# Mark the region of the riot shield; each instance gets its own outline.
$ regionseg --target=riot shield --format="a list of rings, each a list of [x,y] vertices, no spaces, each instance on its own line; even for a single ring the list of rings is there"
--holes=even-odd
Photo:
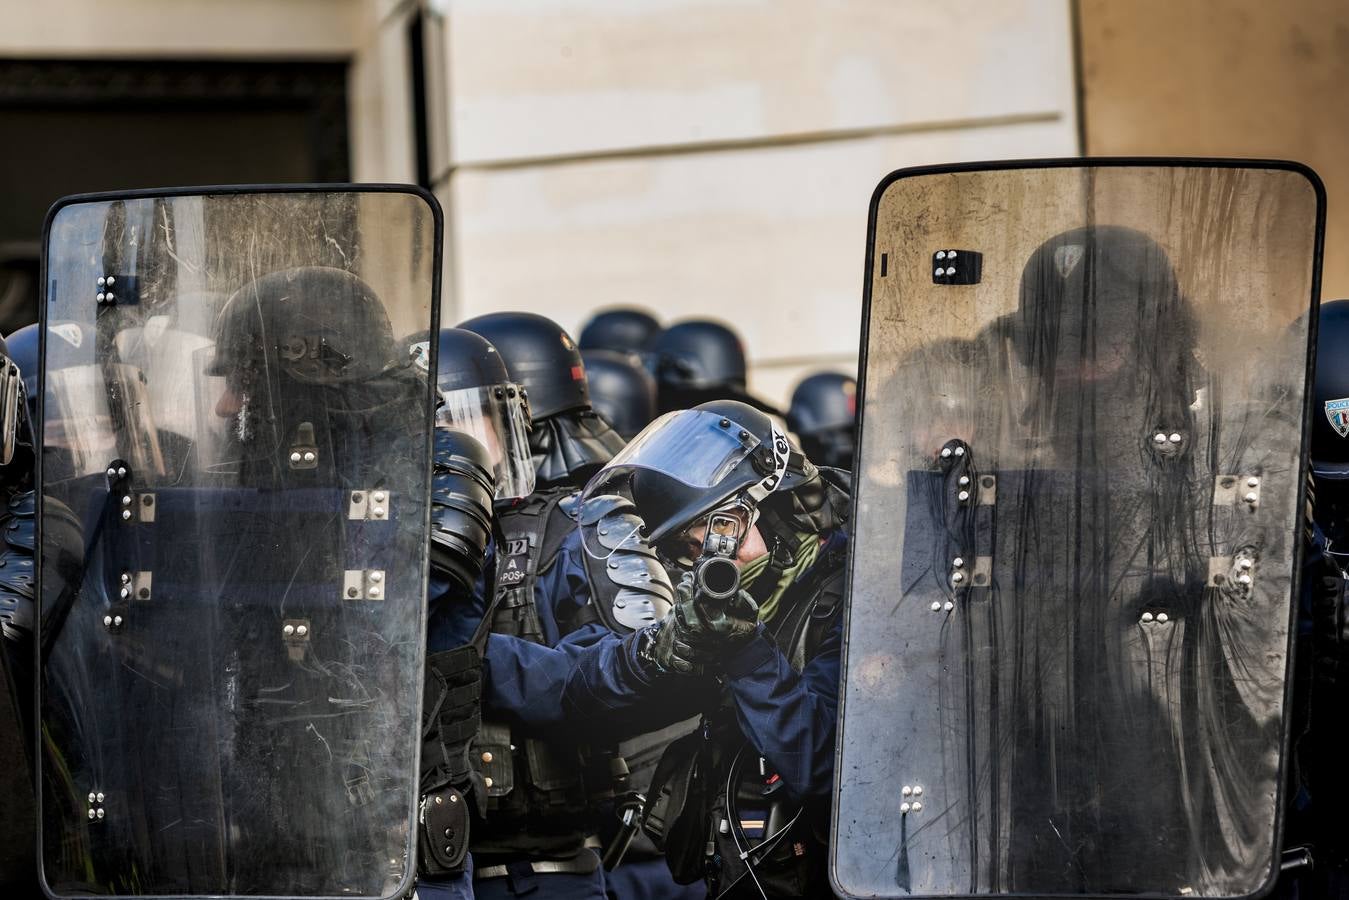
[[[1302,454],[1312,306],[1318,286],[1323,194],[1313,173],[1294,165],[1211,162],[1063,161],[900,171],[877,189],[871,214],[861,413],[831,867],[835,889],[851,897],[1053,895],[1245,896],[1269,887],[1276,869],[1291,632],[1300,548]]]
[[[434,384],[399,348],[410,334],[436,329],[441,218],[433,198],[412,188],[323,186],[267,189],[209,189],[69,198],[49,214],[44,250],[39,709],[40,863],[46,890],[53,895],[396,896],[412,878],[425,617]]]

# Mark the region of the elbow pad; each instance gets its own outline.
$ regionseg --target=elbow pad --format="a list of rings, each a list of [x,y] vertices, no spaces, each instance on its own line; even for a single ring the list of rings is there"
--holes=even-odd
[[[486,549],[490,540],[495,479],[491,460],[486,448],[472,436],[438,427],[435,432],[435,446],[431,501],[431,534],[430,557],[433,568],[445,575],[459,588],[469,592],[483,569]]]

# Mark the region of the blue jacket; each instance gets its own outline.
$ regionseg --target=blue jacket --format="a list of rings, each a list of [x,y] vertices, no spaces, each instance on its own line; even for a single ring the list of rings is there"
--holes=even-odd
[[[722,684],[712,677],[648,679],[637,661],[635,636],[619,637],[595,622],[561,638],[557,623],[590,601],[579,530],[568,537],[552,566],[537,580],[535,598],[548,646],[494,633],[487,641],[483,698],[484,710],[540,736],[576,736],[579,732],[605,741],[645,733],[716,708],[722,702]],[[814,656],[798,674],[761,624],[757,635],[725,666],[724,684],[745,737],[780,775],[788,790],[798,797],[825,797],[832,789],[841,635],[838,617]],[[486,607],[488,580],[483,578],[471,602],[452,603],[434,583],[429,640],[432,651],[466,641]],[[832,551],[847,543],[836,533],[825,547]],[[821,552],[821,561],[834,555]]]

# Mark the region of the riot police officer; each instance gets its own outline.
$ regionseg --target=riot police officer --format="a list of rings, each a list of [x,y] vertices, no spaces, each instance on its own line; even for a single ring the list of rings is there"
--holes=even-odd
[[[479,820],[488,811],[484,777],[470,763],[470,749],[481,723],[481,687],[486,636],[482,580],[491,541],[494,498],[511,499],[532,492],[534,474],[527,443],[528,409],[523,390],[511,381],[497,351],[479,335],[460,329],[444,329],[438,333],[437,405],[432,497],[431,562],[426,691],[424,700],[419,871],[419,897],[472,898],[472,860],[468,852],[475,814]],[[423,335],[411,340],[410,352],[422,365],[428,363],[427,338]]]
[[[788,426],[798,437],[806,454],[820,465],[851,470],[856,444],[856,380],[850,376],[832,372],[819,372],[806,377],[794,389],[786,418]]]
[[[831,784],[847,498],[841,478],[818,470],[765,414],[743,403],[722,400],[665,415],[652,424],[588,485],[581,523],[562,551],[566,558],[603,558],[623,548],[632,556],[653,555],[681,576],[672,610],[626,635],[606,634],[570,654],[557,711],[539,711],[543,723],[556,716],[587,732],[622,736],[666,726],[690,715],[702,715],[702,727],[666,747],[640,816],[646,831],[663,850],[673,879],[685,885],[705,880],[713,896],[740,890],[776,897],[812,897],[826,894],[824,832]]]
[[[437,382],[442,396],[437,429],[447,434],[472,434],[489,452],[496,474],[495,503],[488,508],[492,543],[471,586],[442,566],[433,572],[429,632],[428,701],[438,712],[425,746],[441,771],[433,781],[446,786],[422,805],[436,816],[435,826],[424,830],[436,854],[453,845],[456,857],[423,866],[420,894],[462,896],[470,887],[477,896],[506,896],[540,887],[550,896],[602,897],[606,888],[598,854],[586,843],[595,831],[597,814],[581,776],[582,754],[574,735],[520,733],[519,710],[557,702],[512,671],[514,655],[553,646],[567,633],[579,640],[604,628],[598,621],[577,619],[578,608],[553,603],[556,592],[539,590],[540,574],[550,570],[558,546],[574,526],[565,500],[576,491],[563,483],[535,491],[535,468],[526,431],[532,427],[530,403],[540,392],[555,421],[550,437],[575,438],[574,427],[591,428],[589,409],[557,410],[568,401],[530,356],[521,364],[534,380],[532,390],[515,381],[494,345],[473,330],[448,329],[440,333]],[[479,546],[482,504],[476,501],[472,516],[466,516],[463,502],[445,503],[437,513],[433,541],[472,532],[473,546]],[[585,382],[573,383],[572,351],[554,354],[553,377],[562,379],[574,404],[585,397]],[[465,693],[480,672],[482,697],[447,707],[440,699]],[[448,821],[466,805],[477,811],[472,820]],[[560,328],[549,342],[564,350]],[[584,436],[579,441],[587,452],[599,452]],[[576,456],[559,457],[553,463],[576,462]]]
[[[686,320],[670,326],[656,339],[652,352],[658,388],[658,409],[663,413],[718,399],[733,399],[780,417],[781,413],[770,405],[748,393],[746,360],[742,342],[734,330],[719,322],[708,320]]]
[[[584,366],[579,350],[567,332],[550,319],[533,313],[503,312],[474,317],[458,326],[481,335],[499,351],[514,381],[528,392],[532,424],[530,442],[537,478],[538,489],[570,485],[574,490],[623,446],[623,439],[592,410]]]
[[[654,419],[656,414],[656,387],[653,377],[640,365],[637,355],[608,350],[582,350],[582,356],[586,369],[593,407],[625,440],[629,440]]]

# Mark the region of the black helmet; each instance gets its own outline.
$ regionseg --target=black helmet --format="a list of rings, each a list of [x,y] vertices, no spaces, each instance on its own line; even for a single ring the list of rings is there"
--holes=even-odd
[[[1185,456],[1193,449],[1195,395],[1203,371],[1194,354],[1196,327],[1166,251],[1147,234],[1120,226],[1091,226],[1064,231],[1039,245],[1022,270],[1018,309],[999,322],[1031,377],[1023,420],[1036,433],[1062,447],[1076,447],[1088,438],[1117,441],[1122,434],[1133,433],[1149,450],[1168,457]],[[1154,435],[1176,432],[1185,437],[1180,444],[1152,446]],[[1110,408],[1110,416],[1092,415],[1091,409]]]
[[[529,407],[524,390],[514,383],[501,356],[493,345],[480,335],[464,329],[453,328],[439,330],[436,379],[438,398],[436,417],[437,433],[447,430],[468,436],[485,449],[490,458],[497,500],[528,496],[534,489],[535,479],[527,433],[530,425]],[[408,341],[408,354],[419,366],[427,365],[429,337],[423,332]],[[441,455],[441,444],[437,438],[437,460]]]
[[[233,293],[217,317],[215,353],[205,374],[219,376],[242,370],[274,367],[298,383],[321,385],[365,381],[398,365],[388,313],[369,285],[351,272],[329,267],[297,267],[270,273],[258,278]],[[334,317],[334,309],[348,310],[346,315]]]
[[[718,322],[703,320],[689,320],[672,325],[660,334],[653,347],[657,379],[661,387],[712,389],[729,387],[743,392],[746,386],[746,362],[741,340],[730,328]]]
[[[657,319],[645,311],[633,308],[614,308],[597,313],[582,328],[579,337],[579,347],[583,350],[607,350],[621,352],[641,352],[649,349],[662,330]]]
[[[809,376],[798,385],[793,393],[786,419],[789,427],[798,436],[807,455],[820,465],[851,469],[855,447],[856,407],[856,382],[852,377],[838,373],[824,372]]]
[[[586,369],[593,407],[625,439],[630,439],[656,417],[656,388],[654,379],[634,358],[626,354],[607,350],[585,350],[582,354]]]
[[[646,539],[653,545],[734,498],[754,508],[774,492],[790,492],[817,476],[817,470],[767,414],[739,401],[717,400],[690,409],[667,413],[648,426],[587,485],[586,497],[625,492],[630,495],[646,527]]]
[[[541,315],[519,312],[503,312],[479,316],[461,323],[459,327],[480,335],[491,343],[501,355],[515,383],[526,389],[534,420],[544,419],[569,410],[590,409],[590,399],[582,359],[574,342],[560,325]]]
[[[1091,226],[1064,231],[1044,242],[1030,257],[1023,271],[1017,312],[1010,318],[1011,336],[1020,361],[1040,375],[1086,365],[1101,370],[1145,367],[1158,372],[1174,372],[1177,360],[1188,356],[1194,341],[1194,328],[1168,255],[1156,241],[1139,231],[1121,226]]]
[[[501,355],[489,341],[474,332],[460,328],[445,328],[438,331],[436,384],[442,392],[471,387],[487,387],[514,382]],[[407,339],[408,355],[423,368],[429,368],[429,340],[427,332],[423,331]]]
[[[786,418],[788,426],[798,435],[814,434],[827,430],[841,428],[854,428],[856,420],[856,380],[850,376],[832,372],[822,372],[811,375],[800,382],[794,390]]]
[[[1349,336],[1349,300],[1342,299],[1320,304],[1310,450],[1313,473],[1320,479],[1349,479],[1349,369],[1341,361]]]

